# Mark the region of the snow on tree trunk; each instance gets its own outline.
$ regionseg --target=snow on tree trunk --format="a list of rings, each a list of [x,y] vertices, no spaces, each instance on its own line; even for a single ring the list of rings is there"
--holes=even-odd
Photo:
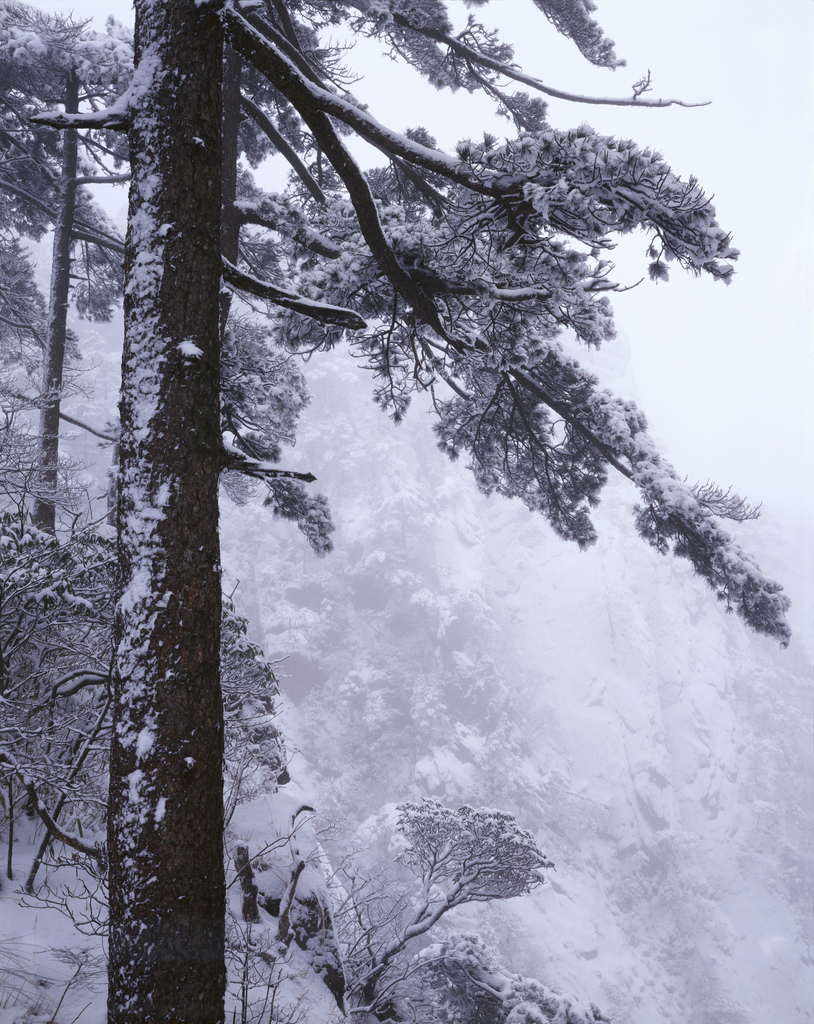
[[[60,403],[67,335],[67,316],[71,278],[71,251],[76,203],[78,146],[76,129],[67,129],[63,134],[62,171],[59,188],[60,204],[54,231],[49,315],[43,369],[43,387],[46,398],[40,417],[40,438],[42,469],[41,493],[36,496],[33,515],[36,525],[48,532],[54,532],[59,447]],[[79,108],[79,79],[72,69],[65,75],[65,112],[76,113]]]
[[[125,340],[122,380],[119,508],[121,598],[117,611],[117,652],[108,834],[110,861],[109,1021],[113,1024],[168,1021],[204,1023],[222,1021],[225,980],[222,758],[223,739],[219,660],[221,602],[217,490],[220,465],[218,300],[220,284],[221,103],[222,31],[213,10],[192,0],[136,0],[136,86],[129,131],[132,171],[126,257]]]

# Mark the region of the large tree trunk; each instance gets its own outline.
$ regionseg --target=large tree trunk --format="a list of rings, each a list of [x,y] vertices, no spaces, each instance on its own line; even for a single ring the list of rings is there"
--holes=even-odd
[[[62,138],[62,164],[59,188],[59,206],[54,231],[48,327],[44,357],[43,386],[46,398],[40,415],[40,454],[42,469],[40,491],[35,498],[33,514],[34,521],[41,529],[53,532],[55,528],[55,504],[57,485],[59,446],[60,403],[67,335],[67,317],[70,283],[72,235],[76,202],[77,151],[78,147],[76,129],[66,129]],[[65,111],[70,114],[78,112],[79,80],[73,69],[66,75],[65,92]]]
[[[136,57],[143,90],[136,103],[130,133],[132,180],[126,254],[125,340],[121,409],[119,531],[122,596],[117,613],[117,662],[108,831],[110,866],[109,1019],[112,1024],[143,1022],[219,1022],[223,1020],[225,895],[223,858],[222,707],[219,676],[220,592],[217,487],[221,463],[219,420],[219,338],[222,30],[212,7],[189,0],[136,0]]]

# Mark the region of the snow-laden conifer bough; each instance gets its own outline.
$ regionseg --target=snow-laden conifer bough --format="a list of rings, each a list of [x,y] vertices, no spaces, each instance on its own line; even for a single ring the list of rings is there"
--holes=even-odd
[[[236,353],[246,335],[220,283],[269,312],[266,342],[305,356],[343,343],[372,370],[379,405],[399,420],[417,390],[433,394],[439,447],[453,458],[465,453],[482,490],[521,498],[562,536],[586,547],[596,539],[590,516],[610,468],[629,478],[640,492],[634,520],[641,535],[661,552],[672,546],[753,629],[787,643],[787,598],[739,546],[720,520],[755,516],[740,499],[711,485],[692,487],[657,453],[635,404],[613,396],[561,346],[563,331],[594,348],[614,336],[609,294],[619,288],[608,255],[614,235],[642,231],[652,278],[666,280],[670,263],[728,284],[737,252],[696,180],[676,177],[661,155],[582,126],[569,131],[550,125],[542,96],[658,107],[677,102],[651,99],[649,76],[635,82],[627,99],[603,100],[565,94],[516,69],[511,48],[471,17],[457,33],[442,0],[136,0],[136,69],[130,88],[107,110],[39,116],[39,124],[128,131],[132,171],[126,276],[119,523],[121,581],[110,817],[110,1021],[220,1020],[224,979],[220,766],[218,476],[227,468],[267,479],[271,506],[296,519],[324,551],[329,523],[324,504],[274,467],[280,455],[275,428],[298,393],[297,374],[282,375],[277,401],[252,409],[237,378],[221,388],[221,352]],[[483,91],[509,119],[516,135],[503,142],[489,136],[443,153],[423,128],[395,132],[355,99],[326,35],[336,25],[377,38],[440,89]],[[622,63],[592,16],[592,0],[534,0],[534,6],[593,63],[610,69]],[[282,194],[265,194],[236,156],[254,165],[274,150],[288,159],[293,174]],[[354,132],[385,154],[387,167],[363,173],[342,137]],[[532,92],[510,92],[514,81]]]

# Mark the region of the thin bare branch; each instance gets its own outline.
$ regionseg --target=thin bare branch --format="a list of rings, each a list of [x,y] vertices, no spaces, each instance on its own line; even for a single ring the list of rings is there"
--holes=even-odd
[[[551,97],[572,102],[596,105],[649,107],[666,107],[670,106],[695,107],[709,105],[709,101],[698,103],[691,103],[676,99],[641,99],[643,90],[638,82],[634,88],[634,95],[629,98],[596,97],[567,92],[547,86],[539,80],[522,72],[519,68],[494,59],[465,44],[458,39],[428,25],[415,25],[403,14],[393,11],[392,16],[395,24],[447,46],[453,53],[467,61],[489,69]],[[648,71],[647,86],[650,80]]]
[[[103,440],[111,442],[115,442],[117,438],[111,435],[104,433],[77,419],[65,413],[60,410],[59,417],[63,420],[86,431]]]
[[[259,106],[245,96],[241,95],[241,106],[256,124],[266,135],[278,151],[289,163],[313,197],[323,205],[327,202],[326,196],[297,153]]]

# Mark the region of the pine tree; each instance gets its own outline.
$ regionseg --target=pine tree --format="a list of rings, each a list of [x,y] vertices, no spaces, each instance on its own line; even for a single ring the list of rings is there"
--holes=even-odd
[[[132,74],[132,49],[129,32],[113,20],[102,37],[81,23],[42,14],[22,3],[7,3],[0,10],[0,79],[5,85],[2,95],[4,118],[0,141],[4,155],[0,165],[0,202],[3,225],[10,236],[40,238],[51,225],[54,230],[49,308],[44,324],[27,322],[28,331],[42,349],[42,367],[39,391],[42,474],[34,505],[34,517],[39,527],[51,532],[55,529],[59,454],[59,426],[64,373],[71,340],[67,325],[68,304],[73,299],[80,317],[108,321],[121,293],[122,240],[85,185],[125,181],[128,175],[111,173],[108,163],[120,164],[127,155],[112,133],[69,130],[62,133],[32,125],[30,117],[43,108],[60,102],[70,114],[111,101],[126,87]]]
[[[121,413],[119,513],[120,574],[123,594],[118,607],[115,719],[108,829],[110,861],[110,1021],[146,1020],[222,1020],[225,977],[222,756],[223,716],[219,677],[221,603],[218,534],[218,477],[223,464],[219,418],[219,346],[222,29],[213,9],[193,1],[136,5],[136,78],[128,131],[132,179],[125,265],[127,281]]]
[[[130,92],[101,114],[62,115],[67,127],[127,128],[132,177],[125,257],[125,337],[122,379],[119,504],[119,570],[122,595],[117,608],[117,660],[114,678],[114,735],[111,753],[108,829],[110,931],[109,1006],[111,1021],[217,1021],[223,1019],[225,895],[223,855],[223,712],[219,673],[221,604],[218,535],[218,478],[225,465],[219,418],[219,338],[222,72],[223,31],[213,6],[184,0],[161,3],[142,0],[136,4],[136,72]]]
[[[0,236],[0,340],[0,363],[7,372],[20,371],[24,381],[35,373],[40,360],[41,342],[44,335],[47,310],[46,303],[36,284],[32,259],[13,232],[3,232]]]
[[[276,311],[271,338],[283,347],[311,354],[345,339],[373,370],[380,405],[400,418],[416,389],[434,391],[439,445],[452,457],[466,453],[482,489],[520,497],[561,535],[586,546],[595,539],[590,517],[609,468],[628,476],[641,490],[637,528],[660,551],[672,544],[751,627],[786,641],[785,600],[718,520],[750,515],[743,503],[714,488],[690,488],[656,451],[637,407],[610,394],[561,347],[557,336],[567,328],[589,346],[611,337],[609,236],[641,230],[647,235],[651,277],[665,279],[669,261],[727,283],[737,253],[696,181],[680,181],[660,155],[582,127],[567,132],[549,125],[541,98],[504,90],[504,77],[541,94],[566,96],[513,67],[511,49],[471,17],[465,33],[456,35],[443,2],[270,0],[263,3],[136,0],[136,75],[130,93],[104,112],[39,119],[41,124],[127,129],[133,174],[126,256],[127,288],[119,506],[121,597],[110,817],[110,1021],[220,1021],[223,1013],[222,715],[217,656],[220,609],[216,481],[226,467],[275,480],[280,474],[262,455],[225,444],[219,410],[221,281]],[[379,123],[347,90],[319,33],[339,24],[380,38],[439,88],[483,90],[513,119],[518,138],[462,144],[451,157],[421,131],[402,135]],[[246,66],[247,158],[270,145],[291,162],[293,182],[283,195],[265,195],[247,179],[236,203],[244,229],[237,262],[221,260],[222,66],[226,39]],[[541,12],[595,64],[616,67],[615,51],[591,17],[591,0],[534,0]],[[383,152],[390,166],[365,176],[342,139],[353,131]],[[634,91],[630,104],[666,105]]]

